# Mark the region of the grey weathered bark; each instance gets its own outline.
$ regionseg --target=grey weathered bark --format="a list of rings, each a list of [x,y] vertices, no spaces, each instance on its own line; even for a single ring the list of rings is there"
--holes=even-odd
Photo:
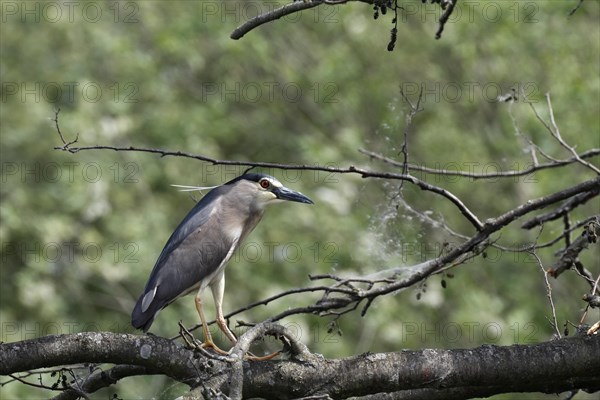
[[[391,353],[368,353],[343,359],[326,359],[310,354],[303,354],[302,359],[275,360],[258,362],[243,361],[243,397],[294,398],[325,393],[333,398],[391,393],[394,398],[461,398],[510,392],[561,392],[574,389],[594,391],[600,390],[600,335],[567,338],[533,345],[492,346],[487,344],[473,349],[400,351]],[[211,360],[173,341],[157,336],[86,332],[77,334],[53,336],[0,345],[0,374],[6,375],[38,368],[81,363],[109,363],[138,366],[143,368],[132,367],[133,374],[163,374],[194,387],[212,382],[219,386],[212,388],[228,393],[233,363],[222,360]]]

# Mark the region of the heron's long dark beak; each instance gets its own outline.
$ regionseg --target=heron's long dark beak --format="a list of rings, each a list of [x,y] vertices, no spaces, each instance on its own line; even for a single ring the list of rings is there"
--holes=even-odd
[[[299,192],[294,191],[282,186],[278,188],[273,189],[272,192],[276,195],[278,199],[291,201],[303,203],[308,204],[314,204],[314,202],[306,196]]]

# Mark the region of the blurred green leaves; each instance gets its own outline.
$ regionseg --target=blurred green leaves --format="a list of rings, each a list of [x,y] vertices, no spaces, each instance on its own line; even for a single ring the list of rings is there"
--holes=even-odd
[[[215,158],[307,164],[390,168],[356,152],[362,147],[399,160],[407,108],[399,94],[400,87],[414,100],[423,87],[423,111],[416,116],[409,135],[410,161],[423,166],[489,172],[526,168],[531,161],[509,115],[509,108],[523,133],[556,158],[570,157],[550,136],[524,103],[500,103],[495,98],[516,89],[525,91],[543,116],[547,116],[543,95],[551,92],[555,115],[565,140],[580,151],[598,146],[598,109],[600,100],[598,2],[588,2],[569,19],[570,2],[494,2],[504,12],[498,20],[483,12],[484,1],[447,25],[441,40],[432,39],[438,23],[413,2],[399,21],[398,42],[393,53],[384,50],[389,38],[389,14],[373,22],[371,7],[360,4],[315,9],[262,26],[236,42],[228,34],[243,21],[249,2],[201,2],[165,1],[125,2],[89,1],[104,13],[96,22],[85,18],[80,3],[72,16],[51,22],[39,2],[12,2],[20,12],[2,14],[0,71],[2,76],[1,133],[2,184],[0,194],[2,277],[0,285],[2,340],[11,341],[46,334],[91,329],[130,331],[129,314],[168,236],[199,197],[175,191],[169,184],[217,185],[243,172],[242,168],[212,166],[197,161],[144,154],[97,151],[68,154],[52,149],[61,143],[51,120],[60,106],[60,126],[68,141],[79,135],[79,144],[152,147],[203,154]],[[267,171],[316,201],[312,207],[285,204],[271,209],[228,267],[225,312],[288,289],[309,285],[308,274],[369,272],[419,262],[437,255],[453,238],[392,201],[399,183],[303,171]],[[545,317],[549,313],[540,268],[522,254],[492,252],[488,258],[479,257],[458,268],[442,289],[439,276],[430,279],[426,286],[376,300],[364,319],[355,312],[336,321],[344,336],[326,332],[330,319],[312,316],[291,318],[283,322],[294,326],[312,350],[334,358],[360,352],[429,347],[473,347],[481,343],[504,344],[548,339],[552,331]],[[483,220],[583,179],[590,172],[575,165],[516,179],[490,182],[418,175],[457,194]],[[446,200],[404,184],[403,196],[407,203],[469,236],[473,230]],[[577,319],[582,303],[576,299],[587,289],[578,278],[566,275],[552,282],[560,322]],[[181,318],[187,326],[198,323],[191,297],[173,303],[158,317],[152,332],[173,336]],[[236,317],[250,323],[317,299],[300,295],[248,311]],[[511,227],[498,240],[514,247],[532,242],[538,234]],[[129,397],[149,397],[161,392],[159,381],[144,392],[122,388]],[[541,242],[557,236],[563,227],[556,221],[543,229]],[[597,202],[577,210],[573,218],[582,219],[597,211]],[[597,273],[597,249],[581,259]],[[36,396],[8,385],[9,396]],[[541,256],[546,264],[554,261],[551,250]],[[39,7],[41,17],[21,12]]]

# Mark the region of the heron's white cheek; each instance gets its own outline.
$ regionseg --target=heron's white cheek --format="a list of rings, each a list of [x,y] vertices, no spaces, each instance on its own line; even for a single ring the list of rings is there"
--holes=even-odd
[[[260,211],[264,211],[265,207],[272,204],[276,203],[280,201],[281,200],[276,197],[276,195],[271,192],[265,191],[260,194],[260,196],[254,204],[255,210]]]

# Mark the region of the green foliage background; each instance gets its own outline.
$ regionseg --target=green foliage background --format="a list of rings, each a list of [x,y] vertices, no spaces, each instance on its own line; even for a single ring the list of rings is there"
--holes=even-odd
[[[243,172],[241,168],[217,167],[189,159],[107,151],[87,151],[73,155],[52,149],[61,143],[51,119],[59,107],[62,132],[70,141],[79,133],[79,145],[139,146],[183,151],[224,159],[391,169],[357,152],[361,147],[399,159],[407,108],[398,93],[401,86],[414,102],[419,85],[424,85],[423,111],[416,117],[409,138],[410,161],[430,167],[489,172],[527,167],[530,162],[523,140],[515,135],[510,108],[524,134],[557,158],[569,158],[524,103],[498,103],[493,98],[514,88],[524,90],[545,118],[548,114],[543,95],[549,91],[563,137],[580,151],[599,146],[600,51],[599,2],[586,2],[574,16],[566,17],[576,1],[471,2],[470,8],[461,8],[438,41],[433,39],[439,9],[413,0],[400,15],[396,51],[386,52],[392,16],[373,17],[372,9],[362,4],[318,8],[259,27],[237,42],[228,38],[231,31],[258,10],[265,11],[274,3],[163,1],[115,2],[76,2],[71,15],[64,3],[55,3],[62,13],[58,19],[46,2],[2,2],[1,32],[1,129],[2,185],[0,190],[1,242],[1,340],[9,342],[51,334],[98,330],[133,332],[128,316],[166,239],[195,201],[169,184],[217,185]],[[413,264],[436,256],[453,238],[402,208],[396,209],[393,195],[398,183],[313,172],[265,171],[316,200],[313,207],[290,203],[273,207],[228,267],[225,312],[288,289],[309,285],[308,274],[334,273],[345,275]],[[330,318],[296,316],[283,321],[314,351],[332,357],[402,349],[475,347],[483,343],[506,344],[545,341],[553,334],[542,272],[530,256],[489,251],[487,258],[479,257],[456,269],[443,290],[440,276],[429,279],[426,286],[376,300],[364,319],[356,311],[338,320],[339,332],[328,333]],[[488,181],[420,176],[457,194],[484,221],[527,201],[592,177],[590,170],[574,165],[517,179]],[[404,184],[406,202],[468,236],[474,231],[448,201]],[[121,398],[171,398],[187,389],[162,377],[132,378],[93,397],[106,398],[116,392]],[[552,282],[559,322],[578,322],[584,303],[579,299],[589,288],[571,272]],[[192,326],[197,318],[191,297],[180,300],[163,311],[151,331],[168,337],[176,334],[178,319]],[[310,304],[316,297],[302,294],[242,313],[231,321],[258,322],[287,308]],[[498,238],[501,244],[517,247],[534,241],[539,231],[523,232],[516,222]],[[46,398],[49,393],[13,383],[0,388],[2,398]],[[582,262],[598,275],[598,247],[584,254]],[[541,243],[559,235],[562,222],[549,223],[540,236]],[[598,212],[597,200],[574,212],[574,222]],[[540,254],[546,267],[551,265],[558,245]],[[546,398],[520,395],[497,398]]]

